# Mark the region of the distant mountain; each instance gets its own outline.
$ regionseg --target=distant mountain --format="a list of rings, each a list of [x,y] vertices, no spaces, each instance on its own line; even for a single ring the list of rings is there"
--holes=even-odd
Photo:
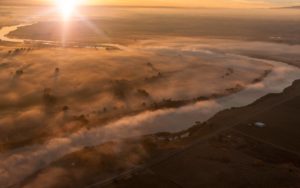
[[[281,7],[277,9],[300,9],[300,5],[299,6],[295,6],[285,7]]]

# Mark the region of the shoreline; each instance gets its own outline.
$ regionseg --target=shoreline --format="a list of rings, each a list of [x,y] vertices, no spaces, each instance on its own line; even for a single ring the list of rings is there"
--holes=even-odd
[[[106,126],[127,118],[133,118],[146,113],[155,113],[166,110],[167,111],[174,111],[178,110],[182,108],[188,108],[199,103],[203,102],[205,103],[211,101],[220,99],[240,92],[250,86],[237,85],[234,87],[228,88],[223,91],[225,92],[219,93],[213,93],[207,96],[200,96],[192,99],[180,100],[165,99],[160,102],[154,102],[148,107],[142,110],[125,113],[112,118],[99,119],[99,123],[98,127]],[[7,151],[16,150],[23,147],[29,147],[33,145],[41,145],[46,144],[50,140],[54,138],[52,137],[50,138],[46,137],[37,140],[34,138],[4,143],[0,143],[0,152],[2,153]],[[273,71],[269,70],[265,70],[265,71],[262,75],[258,77],[253,79],[253,81],[248,85],[256,84],[261,82]],[[93,125],[85,125],[89,128],[97,128]],[[79,119],[81,117],[73,117]],[[28,142],[30,144],[24,144]]]
[[[268,94],[245,106],[237,108],[224,110],[218,113],[206,122],[201,123],[196,122],[194,126],[186,130],[176,133],[160,133],[133,138],[127,138],[120,141],[124,147],[133,147],[142,143],[152,143],[156,149],[151,149],[146,145],[148,155],[152,156],[151,159],[142,155],[137,164],[133,165],[128,169],[109,177],[101,176],[101,169],[97,176],[97,180],[93,179],[92,183],[85,184],[85,186],[94,187],[116,185],[123,187],[131,187],[132,180],[141,183],[140,179],[149,169],[153,169],[175,159],[186,155],[190,157],[189,151],[200,152],[198,155],[204,155],[196,148],[210,142],[215,142],[220,145],[225,140],[231,140],[232,144],[237,144],[236,142],[246,142],[247,146],[251,148],[251,145],[257,145],[254,147],[263,147],[271,152],[274,152],[281,155],[278,160],[293,160],[296,166],[300,166],[297,157],[300,157],[300,147],[298,147],[298,152],[267,141],[263,138],[261,139],[255,136],[251,136],[240,129],[242,123],[243,127],[247,127],[247,122],[250,116],[256,116],[256,114],[246,114],[248,109],[254,108],[261,112],[271,110],[274,106],[281,105],[285,101],[289,99],[294,100],[296,96],[300,96],[292,90],[300,90],[300,80],[295,80],[292,85],[283,90],[281,93],[272,94]],[[51,163],[47,168],[35,173],[35,174],[21,183],[25,185],[31,182],[36,178],[38,173],[46,173],[51,170],[53,166],[60,166],[64,167],[69,161],[78,161],[79,154],[88,152],[89,154],[98,153],[101,148],[113,147],[119,143],[115,141],[105,143],[97,146],[87,147],[81,150],[69,154]],[[222,156],[216,156],[205,159],[210,161],[216,161],[217,164],[222,163],[235,163],[222,154]],[[255,161],[254,165],[264,165],[270,163],[273,159],[265,158]],[[276,104],[272,104],[263,110],[259,110],[261,104],[266,104],[275,99],[280,99]],[[197,168],[194,163],[186,160],[185,164],[194,165],[193,168]],[[209,146],[208,154],[213,155],[210,150],[216,146]],[[173,145],[177,145],[173,150],[167,148]],[[232,149],[230,145],[220,146]],[[81,164],[74,163],[77,167],[81,168]],[[163,183],[161,180],[156,180],[158,184]],[[173,174],[168,170],[163,173]],[[260,154],[269,157],[268,154]],[[270,168],[274,169],[274,163]],[[239,116],[240,112],[245,115]],[[96,170],[91,166],[92,171]],[[153,173],[158,173],[155,169]],[[165,149],[157,149],[161,147]],[[246,147],[244,143],[243,148]],[[232,117],[238,117],[237,119]],[[254,128],[258,130],[259,128]],[[177,164],[172,164],[176,166]]]
[[[132,129],[127,130],[121,127],[126,127],[125,122],[129,122],[126,118],[109,126],[98,128],[100,129],[94,129],[83,131],[70,136],[71,141],[67,138],[62,138],[54,139],[48,142],[47,146],[41,146],[37,145],[33,147],[29,147],[24,151],[12,151],[1,156],[2,160],[5,161],[5,156],[9,156],[8,160],[16,155],[20,155],[21,153],[26,152],[28,156],[33,155],[31,160],[26,159],[27,162],[23,165],[30,165],[35,167],[40,166],[33,171],[39,170],[56,160],[57,160],[64,156],[87,147],[91,147],[103,144],[110,141],[127,139],[131,137],[141,137],[142,135],[146,135],[152,134],[151,131],[147,133],[141,134],[137,134],[136,130]],[[113,127],[118,128],[120,138],[110,138],[110,136],[113,136]],[[131,122],[140,123],[144,125],[144,123],[141,123],[145,120],[137,118],[136,120],[132,119]],[[94,142],[98,139],[95,138],[100,138],[105,140],[97,140],[98,144]],[[187,109],[183,108],[183,112],[187,112],[188,113]],[[13,163],[8,169],[14,168]],[[153,133],[162,132],[166,132],[164,131],[155,131]],[[228,98],[237,98],[234,95]],[[28,175],[33,173],[22,172]],[[20,173],[21,177],[16,177],[17,179],[23,177]],[[47,148],[52,149],[49,152]],[[125,135],[130,134],[130,137]],[[46,161],[45,156],[48,156]],[[190,123],[189,125],[186,127],[190,127]],[[216,112],[221,111],[217,110]],[[43,163],[41,167],[40,165]],[[134,128],[135,126],[131,127]]]
[[[182,126],[189,128],[191,124],[187,123],[183,125],[180,121],[175,122],[171,119],[174,114],[182,121],[188,117],[197,117],[204,123],[209,116],[214,116],[224,109],[233,108],[238,108],[248,102],[254,100],[259,100],[260,96],[264,96],[264,93],[270,93],[270,91],[277,90],[281,91],[283,86],[284,87],[288,86],[295,78],[299,78],[298,68],[295,66],[290,66],[282,62],[270,61],[265,62],[273,63],[274,67],[288,68],[295,75],[291,75],[287,71],[283,77],[283,80],[275,80],[276,74],[281,73],[282,70],[278,70],[270,73],[265,72],[263,75],[264,79],[259,78],[253,80],[253,83],[247,89],[241,90],[238,88],[228,88],[228,92],[235,92],[227,96],[217,94],[207,97],[197,98],[201,101],[195,104],[186,106],[181,104],[186,102],[164,100],[162,104],[157,111],[147,111],[142,113],[137,116],[129,117],[124,117],[115,122],[110,123],[105,127],[101,127],[88,130],[87,128],[65,137],[54,138],[50,140],[44,145],[33,145],[32,147],[20,148],[1,155],[0,156],[4,161],[12,159],[25,153],[33,159],[24,159],[20,158],[18,159],[22,164],[27,163],[39,170],[51,163],[69,154],[82,149],[83,148],[96,146],[113,140],[119,140],[146,135],[159,132],[167,132],[170,130],[182,129]],[[165,125],[156,124],[161,120],[160,118],[165,117],[178,125],[169,124]],[[19,164],[13,164],[7,168],[13,172]],[[267,84],[269,90],[262,88],[263,91],[258,92],[260,86]],[[175,108],[160,109],[160,108],[165,106],[175,106]],[[116,135],[112,129],[117,129],[120,131],[119,135]],[[253,95],[250,99],[244,97],[250,94]],[[23,174],[28,172],[21,172],[20,176],[23,176]],[[253,59],[252,57],[244,56],[246,58]],[[196,114],[201,112],[202,117]],[[211,99],[212,96],[213,100],[207,100],[207,98]],[[196,118],[189,118],[190,121]],[[176,108],[179,104],[181,108]],[[233,57],[239,55],[233,54]],[[254,96],[255,92],[259,93]],[[192,102],[196,102],[193,98]],[[209,113],[205,110],[209,109]],[[291,76],[288,78],[285,76]],[[140,125],[146,125],[144,127]],[[18,179],[19,177],[14,177]]]

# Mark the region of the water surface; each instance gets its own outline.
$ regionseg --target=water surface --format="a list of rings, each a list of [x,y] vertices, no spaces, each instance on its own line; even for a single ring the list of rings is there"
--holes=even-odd
[[[20,25],[6,26],[2,27],[0,30],[0,40],[7,42],[23,43],[26,41],[23,39],[11,38],[10,39],[7,35],[12,32],[16,30],[21,27],[32,25],[33,24],[18,24]]]

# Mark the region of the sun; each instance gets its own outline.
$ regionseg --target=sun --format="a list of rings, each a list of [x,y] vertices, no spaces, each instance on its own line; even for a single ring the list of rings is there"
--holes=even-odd
[[[56,5],[61,13],[64,20],[68,20],[71,17],[75,10],[78,5],[79,5],[80,1],[81,0],[55,0]]]

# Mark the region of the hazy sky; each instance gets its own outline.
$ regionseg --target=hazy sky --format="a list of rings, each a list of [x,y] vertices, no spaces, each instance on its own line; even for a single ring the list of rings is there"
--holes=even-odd
[[[87,4],[118,5],[130,5],[153,6],[188,6],[211,7],[236,7],[234,8],[241,7],[266,7],[287,6],[291,6],[300,5],[300,0],[81,0]],[[50,2],[54,2],[54,0],[0,0],[0,4],[4,4],[11,3],[17,4],[22,3],[22,4],[36,2],[41,3]]]

